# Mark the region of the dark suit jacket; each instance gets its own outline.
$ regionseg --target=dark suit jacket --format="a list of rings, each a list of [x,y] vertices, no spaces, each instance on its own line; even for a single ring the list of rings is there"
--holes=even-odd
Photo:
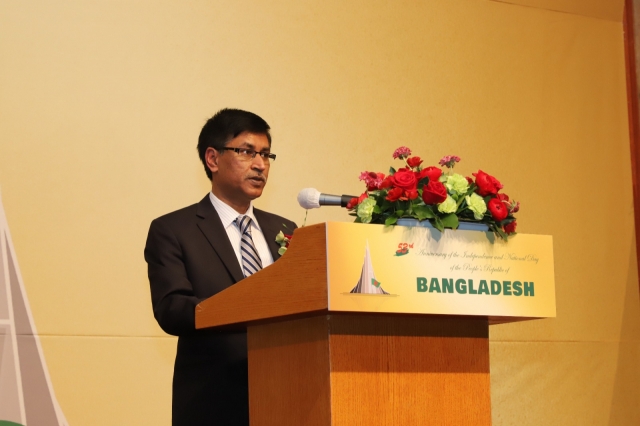
[[[148,266],[154,316],[163,330],[170,334],[179,336],[174,370],[173,389],[173,425],[180,426],[203,425],[248,426],[248,389],[246,332],[223,332],[195,329],[195,308],[198,303],[243,279],[242,270],[218,214],[207,195],[203,200],[196,204],[155,219],[151,224],[144,253]],[[275,261],[280,257],[277,252],[280,246],[274,241],[279,230],[290,233],[296,226],[292,221],[254,208],[254,213]]]

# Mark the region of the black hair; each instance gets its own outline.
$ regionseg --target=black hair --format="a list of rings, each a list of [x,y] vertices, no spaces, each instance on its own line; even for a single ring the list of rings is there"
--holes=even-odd
[[[270,146],[271,143],[270,127],[265,120],[253,113],[237,109],[230,109],[226,108],[219,111],[205,123],[200,133],[197,148],[199,156],[204,166],[208,178],[211,179],[212,175],[206,163],[205,154],[207,148],[213,148],[219,150],[227,145],[227,143],[242,133],[247,132],[266,135]]]

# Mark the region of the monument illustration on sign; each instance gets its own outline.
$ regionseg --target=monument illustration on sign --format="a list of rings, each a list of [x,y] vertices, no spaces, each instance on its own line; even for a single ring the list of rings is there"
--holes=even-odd
[[[368,243],[367,243],[362,270],[358,283],[348,294],[358,294],[381,295],[390,295],[382,287],[380,282],[376,280],[372,265]]]
[[[6,216],[0,198],[0,425],[27,425],[64,426],[68,424],[55,397],[37,332],[33,320],[9,231]]]

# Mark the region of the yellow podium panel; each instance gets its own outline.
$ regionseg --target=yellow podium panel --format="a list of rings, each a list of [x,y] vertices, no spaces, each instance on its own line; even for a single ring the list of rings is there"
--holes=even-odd
[[[508,242],[497,239],[489,232],[450,230],[440,231],[428,228],[330,222],[326,226],[329,311],[340,311],[462,315],[535,318],[556,317],[552,236],[519,234],[509,238]]]

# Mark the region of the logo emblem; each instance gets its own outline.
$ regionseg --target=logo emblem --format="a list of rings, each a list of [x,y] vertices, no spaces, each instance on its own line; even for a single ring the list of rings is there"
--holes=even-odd
[[[414,244],[413,243],[409,245],[408,243],[399,243],[398,246],[398,250],[396,250],[395,255],[396,256],[403,256],[409,253],[409,249],[412,249]]]

